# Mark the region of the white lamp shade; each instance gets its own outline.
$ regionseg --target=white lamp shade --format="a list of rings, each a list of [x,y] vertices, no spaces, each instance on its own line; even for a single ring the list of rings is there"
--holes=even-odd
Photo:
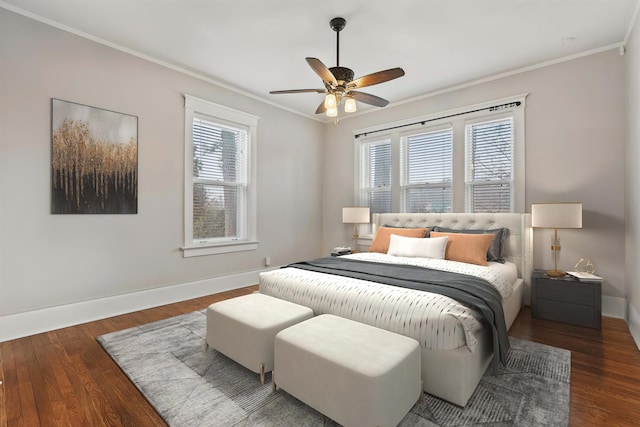
[[[532,205],[532,227],[539,228],[582,228],[582,203],[538,203]]]
[[[362,224],[370,222],[370,207],[343,207],[343,223],[351,223],[355,224],[362,223]]]
[[[336,96],[332,93],[330,93],[326,95],[324,103],[325,108],[328,109],[332,108],[337,107],[337,101]]]
[[[351,98],[347,98],[345,102],[345,109],[344,107],[345,112],[349,113],[356,112],[357,108],[355,99]]]
[[[331,117],[336,117],[338,114],[338,110],[337,106],[335,106],[326,109],[326,116]]]

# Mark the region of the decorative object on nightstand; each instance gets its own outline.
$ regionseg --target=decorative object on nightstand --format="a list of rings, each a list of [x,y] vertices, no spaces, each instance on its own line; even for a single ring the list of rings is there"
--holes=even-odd
[[[554,233],[551,248],[554,260],[554,269],[545,271],[547,275],[553,277],[563,277],[565,272],[557,268],[557,255],[561,248],[558,236],[558,229],[561,228],[565,229],[570,228],[582,228],[582,203],[537,203],[532,205],[532,227],[537,228],[549,228],[554,229]]]
[[[568,271],[567,274],[579,280],[580,281],[603,281],[602,277],[596,275],[591,273],[576,271]]]
[[[549,277],[544,270],[533,270],[531,281],[531,317],[550,320],[598,329],[601,327],[601,289],[602,279],[597,280],[581,279],[568,275],[561,277]]]
[[[577,272],[587,273],[591,274],[595,274],[595,266],[593,262],[589,259],[587,259],[581,258],[576,264],[573,269]]]
[[[594,274],[595,272],[595,266],[593,262],[589,259],[581,258],[576,264],[574,268],[575,271],[568,271],[567,274],[572,276],[576,278],[581,281],[602,281],[601,277]]]
[[[343,207],[343,223],[348,224],[354,224],[354,232],[353,237],[354,241],[354,253],[358,252],[355,248],[357,248],[358,240],[359,237],[358,232],[358,224],[366,224],[370,223],[370,207]]]

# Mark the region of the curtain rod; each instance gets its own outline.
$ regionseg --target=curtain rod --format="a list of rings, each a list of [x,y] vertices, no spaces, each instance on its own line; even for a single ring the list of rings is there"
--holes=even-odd
[[[424,125],[429,122],[443,119],[472,113],[486,110],[493,111],[497,111],[509,108],[517,107],[521,105],[520,101],[513,102],[472,110],[439,117],[428,119],[407,124],[401,125],[380,129],[374,130],[367,132],[360,133],[355,135],[355,138],[358,138],[362,136],[368,136],[369,134],[391,130],[411,126],[418,124]]]

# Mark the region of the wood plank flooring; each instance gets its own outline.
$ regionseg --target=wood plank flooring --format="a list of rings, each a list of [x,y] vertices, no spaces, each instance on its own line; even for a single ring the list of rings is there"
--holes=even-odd
[[[571,350],[572,354],[570,422],[572,426],[640,426],[640,352],[633,340],[625,320],[603,317],[601,330],[569,325],[556,322],[530,318],[530,308],[525,308],[519,315],[509,332],[511,336]]]
[[[0,426],[166,426],[164,422],[152,407],[95,340],[97,336],[204,308],[214,302],[252,292],[258,287],[254,286],[146,310],[1,343],[0,352]],[[571,407],[571,426],[640,426],[640,353],[632,339],[625,321],[604,317],[601,331],[531,318],[530,309],[524,308],[510,330],[511,336],[572,350]]]

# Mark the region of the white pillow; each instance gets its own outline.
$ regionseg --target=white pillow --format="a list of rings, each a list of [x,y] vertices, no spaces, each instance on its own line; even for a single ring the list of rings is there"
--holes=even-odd
[[[390,237],[390,244],[387,253],[389,255],[407,257],[419,257],[441,259],[445,259],[445,252],[448,240],[448,236],[429,238],[414,238],[391,234]]]

